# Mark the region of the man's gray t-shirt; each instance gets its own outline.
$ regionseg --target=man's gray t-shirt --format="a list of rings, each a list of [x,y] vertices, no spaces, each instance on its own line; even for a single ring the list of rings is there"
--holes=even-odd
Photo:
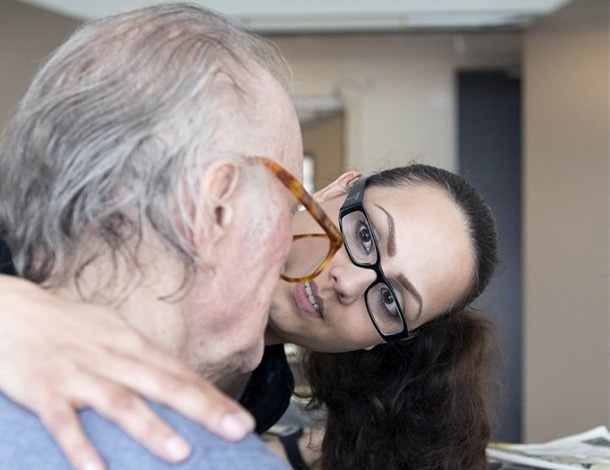
[[[155,457],[115,425],[91,410],[83,411],[80,416],[86,432],[106,462],[108,470],[155,470],[159,469],[178,470],[287,470],[286,466],[270,452],[257,436],[251,435],[236,443],[228,442],[214,435],[199,425],[155,403],[150,403],[153,410],[191,443],[193,451],[189,459],[180,464],[169,464]],[[67,461],[40,421],[31,413],[0,394],[0,470],[72,470]]]

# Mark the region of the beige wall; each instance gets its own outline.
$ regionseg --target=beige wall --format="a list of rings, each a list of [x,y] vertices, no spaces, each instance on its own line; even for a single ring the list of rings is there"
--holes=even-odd
[[[609,132],[610,119],[609,72],[610,16],[608,0],[578,0],[535,25],[526,35],[524,46],[525,137],[524,142],[524,243],[525,247],[524,390],[524,439],[531,441],[545,440],[584,430],[600,424],[608,424],[610,405],[609,305],[609,213],[610,155]]]
[[[525,316],[524,439],[543,440],[607,423],[610,412],[609,294],[610,226],[610,186],[608,62],[608,0],[576,0],[572,5],[533,27],[525,42],[525,111],[524,167]],[[522,36],[518,34],[350,36],[275,39],[294,68],[299,97],[339,96],[345,102],[343,125],[344,140],[321,153],[337,153],[344,143],[344,168],[367,171],[416,159],[453,169],[457,167],[455,72],[457,68],[517,68],[521,62]],[[41,59],[56,47],[77,25],[76,21],[8,0],[0,0],[0,127],[5,121],[10,109],[23,94]]]
[[[344,165],[343,161],[344,151],[344,118],[342,113],[341,113],[308,124],[302,125],[303,147],[305,155],[312,157],[315,163],[314,183],[316,190],[324,187],[333,181],[337,176],[343,172]]]
[[[27,89],[32,77],[41,63],[41,60],[57,47],[74,29],[78,23],[74,20],[33,7],[8,0],[0,0],[0,129],[6,122],[10,110],[23,95]]]
[[[457,150],[455,130],[455,97],[454,74],[456,67],[516,67],[520,64],[521,34],[475,35],[437,35],[353,36],[274,39],[281,47],[296,72],[298,96],[310,97],[340,95],[345,103],[345,160],[343,166],[368,171],[417,159],[452,169],[457,167]],[[4,125],[10,109],[24,93],[41,60],[59,44],[77,25],[77,21],[9,0],[1,0],[0,5],[0,126]]]
[[[521,60],[521,36],[517,34],[473,34],[461,35],[341,36],[336,37],[280,38],[274,39],[293,67],[297,83],[297,94],[302,97],[335,96],[342,98],[345,104],[345,168],[368,172],[391,165],[403,164],[415,159],[453,169],[457,168],[455,73],[457,67],[472,68],[517,67]]]

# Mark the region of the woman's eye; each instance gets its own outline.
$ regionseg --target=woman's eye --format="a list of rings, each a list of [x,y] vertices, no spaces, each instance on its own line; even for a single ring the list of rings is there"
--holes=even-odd
[[[393,305],[395,301],[394,302],[394,298],[392,294],[389,290],[385,290],[382,294],[382,301],[387,305]]]
[[[359,245],[363,249],[366,254],[370,253],[373,247],[372,235],[370,229],[367,224],[363,223],[358,227],[357,233],[357,237]]]
[[[396,318],[396,317],[400,318],[399,308],[398,304],[393,294],[388,288],[380,289],[380,295],[379,300],[382,307],[385,311],[388,316]]]

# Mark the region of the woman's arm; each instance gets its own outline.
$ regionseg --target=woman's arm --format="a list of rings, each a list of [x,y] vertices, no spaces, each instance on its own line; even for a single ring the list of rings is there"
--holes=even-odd
[[[90,407],[117,424],[156,455],[168,461],[178,461],[188,457],[190,445],[151,411],[140,395],[165,405],[203,425],[213,432],[229,440],[238,440],[254,427],[254,420],[242,407],[177,359],[159,349],[127,325],[121,317],[100,307],[63,301],[31,283],[21,279],[0,275],[0,390],[13,400],[37,414],[58,443],[75,469],[103,468],[103,462],[83,432],[77,414],[78,409]]]

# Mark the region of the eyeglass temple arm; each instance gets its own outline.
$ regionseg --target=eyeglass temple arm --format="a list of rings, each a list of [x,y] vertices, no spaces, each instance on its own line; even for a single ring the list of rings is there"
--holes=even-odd
[[[336,224],[332,221],[328,215],[308,192],[303,194],[303,199],[307,200],[307,202],[312,210],[311,211],[311,215],[322,227],[326,227],[330,230],[329,236],[334,242],[340,244],[343,238],[341,233],[339,229]]]
[[[367,178],[362,178],[354,184],[351,189],[342,207],[340,212],[343,213],[351,212],[354,207],[360,204],[363,198],[365,185]]]

